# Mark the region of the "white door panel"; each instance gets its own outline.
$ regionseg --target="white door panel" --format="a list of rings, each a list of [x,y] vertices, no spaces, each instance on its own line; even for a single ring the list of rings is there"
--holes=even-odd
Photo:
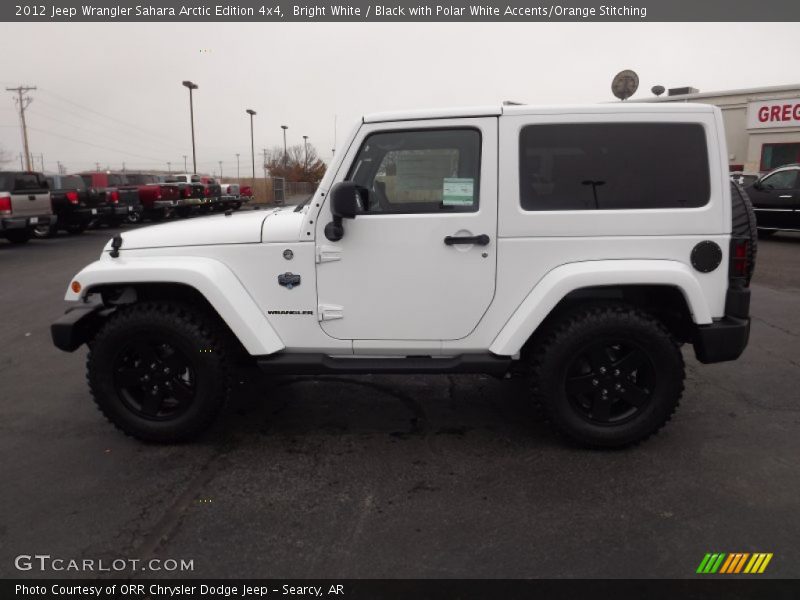
[[[321,329],[334,338],[360,340],[453,340],[465,337],[477,326],[492,301],[495,285],[497,212],[497,118],[438,120],[434,126],[429,122],[377,123],[364,126],[354,146],[354,156],[368,134],[379,132],[435,129],[478,128],[481,134],[479,203],[477,212],[431,212],[408,214],[379,213],[365,214],[343,221],[344,237],[334,243],[325,238],[324,227],[331,219],[329,207],[324,206],[317,223],[316,237],[319,255],[337,259],[317,262],[318,305],[340,309],[330,313],[338,318],[320,320]],[[489,244],[445,245],[445,237],[488,236]]]

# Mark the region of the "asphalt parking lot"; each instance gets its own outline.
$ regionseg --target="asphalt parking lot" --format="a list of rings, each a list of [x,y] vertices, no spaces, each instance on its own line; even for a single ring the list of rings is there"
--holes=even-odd
[[[490,577],[691,577],[706,552],[773,552],[766,577],[800,577],[800,463],[800,235],[781,234],[761,243],[752,310],[754,318],[750,346],[739,362],[701,367],[687,352],[688,378],[684,400],[675,418],[659,435],[638,447],[622,451],[585,451],[561,441],[530,406],[519,383],[476,376],[282,378],[244,381],[218,425],[200,442],[176,446],[148,446],[120,434],[95,411],[84,380],[85,348],[73,354],[60,353],[51,344],[48,325],[64,311],[63,294],[72,274],[96,257],[112,233],[104,229],[15,247],[0,240],[1,295],[0,338],[0,577],[41,575],[14,569],[15,555],[41,553],[66,558],[173,558],[194,560],[193,577]]]

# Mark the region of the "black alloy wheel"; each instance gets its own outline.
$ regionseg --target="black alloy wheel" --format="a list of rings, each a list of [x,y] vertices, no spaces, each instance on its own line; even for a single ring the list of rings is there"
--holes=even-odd
[[[590,343],[567,369],[565,384],[566,393],[573,407],[590,422],[601,424],[619,424],[634,418],[650,402],[656,383],[656,371],[645,351],[628,341],[609,339]]]
[[[196,395],[196,374],[190,360],[176,345],[151,337],[143,337],[123,347],[115,359],[113,369],[114,383],[121,402],[130,411],[141,418],[160,421],[173,419],[184,413],[192,404]]]

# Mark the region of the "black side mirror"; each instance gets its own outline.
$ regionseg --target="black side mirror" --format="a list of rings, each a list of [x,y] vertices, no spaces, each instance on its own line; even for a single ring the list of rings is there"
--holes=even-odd
[[[753,183],[753,188],[757,190],[763,190],[763,183],[762,185],[761,181],[758,180]]]
[[[344,235],[342,220],[355,218],[358,213],[362,212],[368,199],[368,193],[367,189],[350,181],[344,181],[334,185],[330,192],[331,210],[333,217],[333,221],[327,224],[324,230],[326,238],[332,241],[339,241]]]

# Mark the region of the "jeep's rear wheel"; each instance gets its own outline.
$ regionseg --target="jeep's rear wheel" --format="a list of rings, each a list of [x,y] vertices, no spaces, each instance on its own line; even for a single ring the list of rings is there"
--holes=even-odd
[[[167,443],[184,441],[196,437],[210,425],[220,410],[228,394],[229,380],[227,353],[210,320],[189,307],[164,303],[147,303],[123,308],[109,318],[92,342],[87,367],[90,388],[99,409],[113,424],[127,434],[146,441]]]
[[[599,447],[621,447],[642,441],[659,430],[671,417],[677,407],[683,390],[684,366],[679,348],[663,325],[652,316],[631,306],[615,304],[584,307],[567,314],[551,326],[533,351],[532,360],[535,398],[544,408],[552,421],[564,434],[581,444]]]

